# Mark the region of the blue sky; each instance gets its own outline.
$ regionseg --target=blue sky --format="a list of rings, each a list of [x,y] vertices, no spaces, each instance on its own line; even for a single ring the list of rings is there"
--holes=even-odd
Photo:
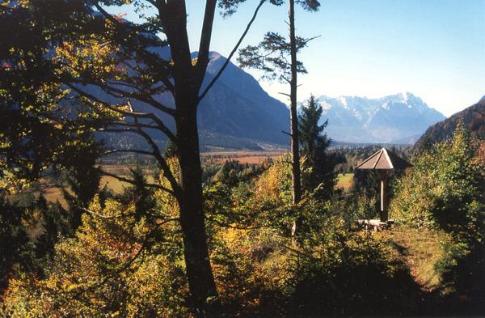
[[[310,73],[300,76],[299,100],[305,100],[310,94],[335,96],[350,95],[377,97],[407,91],[420,97],[431,106],[448,116],[478,101],[485,93],[485,0],[324,0],[319,11],[314,13],[297,10],[297,33],[303,36],[319,36],[299,56]],[[236,14],[226,19],[217,14],[213,33],[212,50],[227,56],[247,23],[258,1],[249,0],[241,6]],[[262,9],[248,36],[242,46],[258,43],[266,31],[287,32],[286,17],[287,7],[276,7],[266,4]],[[188,27],[192,50],[197,50],[204,5],[203,0],[188,0]],[[278,92],[287,91],[287,87],[276,82],[263,81],[262,85],[273,96],[287,102]],[[120,11],[127,13],[127,19],[134,15],[128,7]],[[254,71],[248,71],[258,78],[259,74]]]

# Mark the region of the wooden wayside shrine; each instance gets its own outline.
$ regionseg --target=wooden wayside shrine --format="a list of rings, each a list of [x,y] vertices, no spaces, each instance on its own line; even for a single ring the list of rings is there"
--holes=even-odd
[[[356,169],[365,170],[374,170],[378,172],[380,180],[380,222],[388,222],[388,201],[387,192],[388,182],[391,172],[395,170],[403,170],[412,165],[384,147],[378,151],[370,156],[357,166]]]

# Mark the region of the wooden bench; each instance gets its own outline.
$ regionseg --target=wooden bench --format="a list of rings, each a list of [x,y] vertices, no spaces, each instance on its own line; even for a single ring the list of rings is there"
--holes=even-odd
[[[389,228],[394,222],[393,220],[383,221],[379,219],[358,219],[357,222],[358,226],[367,230],[372,230],[377,231]]]

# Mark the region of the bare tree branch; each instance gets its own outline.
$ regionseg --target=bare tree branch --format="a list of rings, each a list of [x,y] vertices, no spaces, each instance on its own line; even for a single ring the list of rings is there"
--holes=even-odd
[[[138,122],[136,122],[133,128],[118,129],[114,128],[107,128],[100,130],[106,132],[116,132],[133,133],[143,137],[148,144],[153,150],[152,154],[159,164],[171,186],[173,190],[171,193],[178,198],[181,196],[182,190],[166,161],[161,154],[161,152],[158,146],[150,136],[139,126],[137,126]],[[71,84],[68,84],[68,86],[80,94],[99,102],[104,106],[108,108],[116,111],[116,107],[113,107],[107,103],[82,90]],[[150,118],[158,118],[154,114],[146,113],[146,116]],[[143,117],[144,112],[137,115],[139,116],[134,115],[135,121],[139,117]],[[129,114],[137,114],[132,112],[126,112]],[[174,139],[175,141],[175,136],[171,135]]]
[[[128,178],[122,177],[116,174],[111,173],[99,168],[100,172],[104,175],[107,176],[112,177],[120,181],[134,185],[137,183],[133,180]],[[174,191],[159,184],[145,183],[144,185],[147,187],[159,189],[164,191],[172,195],[174,195]]]
[[[212,33],[215,10],[217,0],[206,0],[206,4],[205,8],[204,19],[200,37],[200,41],[198,54],[197,63],[195,67],[195,73],[199,86],[202,83],[207,67],[209,60],[209,51]]]
[[[198,99],[198,103],[206,96],[208,92],[219,78],[229,63],[231,59],[237,50],[249,31],[252,25],[255,20],[260,9],[265,2],[267,0],[260,0],[260,1],[254,12],[252,17],[246,27],[246,28],[236,44],[224,63],[220,70],[217,73],[212,80],[207,86]]]
[[[131,35],[142,36],[143,29],[137,28],[132,24],[129,26],[137,30],[137,32],[129,32],[128,28],[126,23],[120,21],[110,14],[101,6],[97,0],[93,0],[92,3],[96,8],[103,16],[121,29],[127,32],[131,33]],[[153,59],[154,54],[150,53],[143,49],[138,49],[136,53],[143,55],[145,58],[145,62]],[[167,79],[162,78],[161,80],[164,84],[167,89],[173,94],[175,90],[174,85]],[[152,5],[160,10],[163,2],[158,0],[157,2],[153,1],[147,1],[152,4]],[[169,61],[164,61],[167,62]]]
[[[141,127],[139,128],[152,129],[159,129],[159,127],[157,126],[141,123],[133,123],[122,121],[118,122],[110,122],[109,125],[116,126],[127,127],[134,128]]]
[[[118,132],[133,133],[138,135],[144,138],[153,151],[153,155],[159,164],[163,172],[165,177],[169,182],[173,190],[173,194],[179,199],[182,192],[182,190],[171,170],[166,161],[161,154],[161,152],[158,146],[152,138],[142,129],[138,127],[135,129],[114,129],[108,128],[103,131],[110,132]]]
[[[135,93],[128,92],[121,89],[117,88],[111,86],[98,83],[94,83],[92,84],[98,86],[101,88],[107,93],[114,97],[121,98],[129,98],[138,100],[151,106],[172,116],[175,116],[176,110],[165,105],[156,100],[151,96],[145,96],[139,92],[139,94]]]
[[[80,95],[100,104],[112,111],[119,113],[125,116],[129,116],[137,118],[148,118],[152,120],[156,123],[159,130],[163,133],[171,140],[175,143],[177,139],[174,133],[164,124],[162,120],[153,113],[149,113],[129,111],[122,110],[102,100],[72,84],[67,83],[65,84]]]
[[[116,149],[112,150],[109,150],[105,152],[101,155],[106,156],[113,154],[120,153],[132,153],[146,155],[153,156],[153,153],[148,151],[135,149]]]

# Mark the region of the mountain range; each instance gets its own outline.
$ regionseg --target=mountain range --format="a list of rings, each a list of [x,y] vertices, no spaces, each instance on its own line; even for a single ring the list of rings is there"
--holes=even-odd
[[[405,144],[414,143],[425,130],[431,125],[446,118],[443,114],[430,107],[420,98],[410,93],[406,92],[374,99],[365,97],[351,96],[342,96],[335,98],[321,95],[318,100],[323,110],[322,120],[328,120],[327,132],[330,137],[339,141],[363,143],[400,143]]]
[[[224,148],[266,149],[270,147],[288,147],[289,137],[281,131],[289,131],[289,111],[287,106],[267,93],[255,78],[230,62],[221,76],[199,105],[198,118],[201,145],[203,149]],[[324,110],[322,120],[328,120],[327,133],[333,140],[345,142],[372,143],[394,142],[409,143],[411,139],[415,140],[431,125],[445,118],[442,114],[426,105],[420,98],[409,93],[405,93],[374,99],[352,96],[344,96],[336,98],[320,96],[318,100]],[[204,80],[204,87],[213,79],[226,60],[224,56],[211,51],[210,60]],[[174,128],[173,120],[162,113],[157,113],[170,128]],[[134,102],[134,108],[141,111],[151,111],[146,104]],[[123,139],[124,143],[135,143],[135,137],[115,136],[114,138]],[[158,96],[168,105],[173,104],[171,96]],[[164,136],[149,132],[163,144]],[[164,48],[157,54],[166,57],[168,50]],[[91,91],[96,96],[102,92]],[[113,142],[112,136],[109,142]]]
[[[202,143],[216,145],[229,137],[235,142],[244,140],[246,145],[252,142],[259,145],[266,143],[271,144],[287,145],[289,140],[281,131],[289,131],[289,112],[286,105],[266,93],[255,78],[230,62],[220,79],[201,103],[198,116]],[[373,99],[355,96],[343,96],[336,98],[321,95],[318,99],[323,109],[322,121],[328,119],[327,134],[336,141],[363,143],[390,143],[413,144],[429,126],[446,118],[443,114],[430,107],[420,98],[407,92]],[[218,53],[213,52],[207,70],[206,81],[210,81],[220,68],[226,59]],[[213,133],[216,138],[208,140],[206,136]]]

